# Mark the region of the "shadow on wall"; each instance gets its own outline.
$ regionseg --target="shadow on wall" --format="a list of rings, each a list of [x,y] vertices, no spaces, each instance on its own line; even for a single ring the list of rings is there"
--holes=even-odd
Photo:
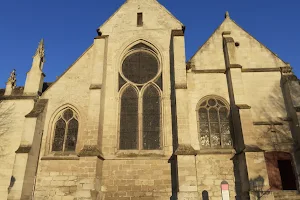
[[[173,153],[176,153],[175,152],[178,147],[178,139],[177,120],[176,97],[175,84],[175,75],[174,60],[174,56],[173,51],[174,53],[173,41],[173,37],[171,37],[170,44],[170,70],[171,96],[171,106],[172,126],[172,139]],[[178,168],[177,157],[178,156],[174,155],[169,159],[169,162],[171,166],[171,175],[172,191],[172,195],[169,200],[177,200],[178,198],[179,185],[178,182]]]
[[[14,184],[16,180],[14,176],[11,176],[10,184],[8,188],[8,192],[9,194],[11,190],[14,185]]]
[[[5,106],[4,102],[0,100],[0,156],[4,156],[8,154],[6,146],[7,147],[9,143],[9,141],[7,137],[6,137],[11,125],[12,117],[14,106],[13,104],[8,106]]]
[[[265,182],[264,178],[260,175],[256,177],[257,178],[251,179],[249,180],[250,184],[250,189],[252,193],[256,196],[257,200],[263,199],[261,198],[264,196],[270,194],[270,190],[269,189],[265,191],[264,190],[264,182]]]
[[[293,141],[287,116],[286,108],[281,87],[274,86],[268,97],[266,99],[262,99],[260,103],[260,107],[254,110],[254,114],[263,120],[255,121],[256,125],[265,125],[269,126],[268,129],[261,132],[257,132],[256,139],[258,145],[251,148],[257,148],[265,146],[267,144],[275,150],[280,151],[282,146],[291,145],[293,144]]]

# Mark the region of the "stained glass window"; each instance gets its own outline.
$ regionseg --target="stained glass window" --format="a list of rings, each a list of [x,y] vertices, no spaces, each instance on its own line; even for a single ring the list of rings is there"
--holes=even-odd
[[[52,145],[52,151],[75,151],[77,141],[78,129],[78,117],[74,111],[69,108],[65,110],[60,114],[58,119],[55,124],[54,133],[54,137]]]
[[[159,75],[159,66],[157,58],[150,51],[145,44],[134,46],[134,52],[126,57],[122,65],[122,73],[126,80],[120,80],[121,75],[119,78],[119,82],[123,81],[126,89],[121,91],[120,96],[120,123],[119,132],[120,136],[119,143],[119,148],[122,150],[155,150],[161,148],[161,99],[160,92],[162,88],[162,78],[160,73]],[[147,83],[151,81],[151,85]]]
[[[198,110],[200,139],[200,145],[204,148],[222,148],[231,147],[232,143],[230,131],[229,114],[229,110],[225,103],[219,99],[215,98],[209,98],[200,103],[200,106]]]
[[[154,86],[149,86],[145,91],[143,97],[143,149],[159,149],[160,147],[160,96],[157,90]]]
[[[121,104],[120,125],[120,149],[136,149],[138,148],[137,144],[138,138],[138,95],[135,89],[131,86],[130,85],[123,93],[121,99]]]
[[[126,78],[134,83],[140,84],[144,84],[152,79],[157,75],[158,71],[158,62],[156,58],[151,54],[146,52],[140,51],[142,52],[137,52],[127,56],[123,63],[122,68],[123,73]]]

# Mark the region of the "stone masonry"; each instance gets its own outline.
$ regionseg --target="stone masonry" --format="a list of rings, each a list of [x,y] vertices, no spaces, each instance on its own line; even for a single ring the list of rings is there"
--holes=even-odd
[[[0,199],[7,200],[175,200],[263,199],[268,200],[300,199],[299,191],[300,149],[299,123],[300,119],[300,87],[298,78],[293,74],[291,66],[254,38],[231,19],[227,12],[222,23],[187,63],[186,63],[184,25],[156,0],[128,0],[99,28],[93,42],[73,64],[53,82],[49,83],[44,82],[45,47],[42,39],[33,57],[32,68],[28,71],[25,87],[15,87],[16,81],[14,70],[6,84],[6,89],[0,89]],[[122,68],[125,58],[136,53],[146,52],[157,60],[157,72],[154,78],[143,84],[136,84],[125,76]],[[122,138],[121,117],[132,115],[136,110],[129,110],[136,105],[128,102],[129,115],[122,115],[124,108],[122,104],[124,91],[130,85],[138,95],[137,111],[138,128],[129,131],[136,133],[128,141],[136,140],[136,147],[127,149],[121,148]],[[158,137],[150,141],[159,143],[159,148],[146,148],[146,136],[143,119],[147,114],[143,109],[144,95],[150,86],[156,89],[159,99],[159,127],[148,127],[152,134],[159,130]],[[278,163],[273,167],[268,160]],[[133,101],[133,95],[127,101]]]

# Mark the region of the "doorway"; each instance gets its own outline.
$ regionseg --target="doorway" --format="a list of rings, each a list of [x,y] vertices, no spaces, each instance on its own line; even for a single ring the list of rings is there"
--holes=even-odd
[[[278,167],[280,172],[282,187],[283,190],[295,190],[297,189],[296,184],[295,176],[293,170],[294,172],[292,165],[291,160],[278,160]]]

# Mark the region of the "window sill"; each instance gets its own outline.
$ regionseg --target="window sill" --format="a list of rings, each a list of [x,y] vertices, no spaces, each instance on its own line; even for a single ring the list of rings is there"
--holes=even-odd
[[[56,153],[52,153],[46,156],[44,156],[40,159],[43,160],[78,160],[80,159],[75,152],[54,152]]]
[[[234,149],[232,148],[220,148],[218,149],[201,149],[197,151],[197,155],[200,154],[234,154],[236,153]]]
[[[80,158],[76,156],[77,157],[73,156],[45,156],[40,159],[42,160],[79,160]]]
[[[127,158],[138,157],[164,157],[164,151],[162,150],[119,150],[116,154],[117,157]]]

